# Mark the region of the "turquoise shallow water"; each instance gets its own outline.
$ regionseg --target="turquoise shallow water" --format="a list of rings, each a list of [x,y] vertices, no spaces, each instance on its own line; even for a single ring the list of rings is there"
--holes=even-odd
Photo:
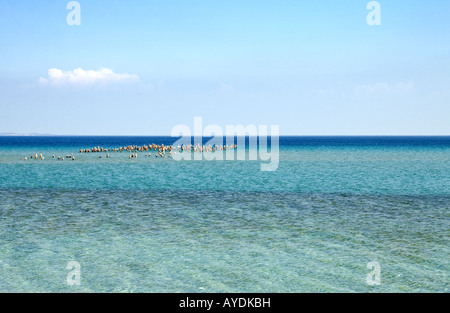
[[[18,144],[21,139],[9,139],[0,143],[0,291],[51,292],[367,292],[448,292],[449,278],[450,145],[447,141],[432,144],[403,143],[397,140],[384,144],[374,141],[365,143],[349,138],[341,144],[298,138],[281,140],[279,169],[274,172],[260,172],[260,161],[181,161],[147,158],[142,154],[130,161],[127,154],[112,154],[110,159],[99,159],[97,154],[77,154],[78,150],[99,139],[89,138],[60,143],[49,137]],[[68,286],[66,264],[73,259],[81,264],[81,286]],[[370,260],[381,264],[381,286],[368,286],[366,280]],[[65,155],[74,152],[76,161],[58,161],[51,158],[52,154]],[[23,161],[33,153],[44,153],[45,161]]]

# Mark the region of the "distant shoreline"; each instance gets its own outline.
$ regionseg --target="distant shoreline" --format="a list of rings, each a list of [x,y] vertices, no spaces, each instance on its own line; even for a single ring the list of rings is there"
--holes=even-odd
[[[57,135],[47,134],[29,133],[27,134],[28,133],[23,134],[19,133],[0,133],[0,136],[3,137],[42,137],[55,136]]]

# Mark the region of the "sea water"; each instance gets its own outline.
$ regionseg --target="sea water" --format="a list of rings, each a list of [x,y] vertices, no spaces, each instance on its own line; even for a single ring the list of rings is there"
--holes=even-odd
[[[261,161],[240,160],[208,161],[177,161],[167,158],[146,157],[144,151],[130,161],[128,153],[98,153],[80,154],[79,150],[95,147],[114,148],[131,145],[173,144],[176,139],[169,137],[0,137],[0,292],[449,292],[450,137],[280,137],[279,168],[271,172],[261,172]],[[367,282],[372,269],[366,265],[374,261],[380,265],[380,283],[373,286]],[[80,284],[69,284],[70,268],[65,268],[70,261],[79,263]],[[45,160],[29,159],[34,153],[43,154]],[[57,160],[72,154],[76,159]]]

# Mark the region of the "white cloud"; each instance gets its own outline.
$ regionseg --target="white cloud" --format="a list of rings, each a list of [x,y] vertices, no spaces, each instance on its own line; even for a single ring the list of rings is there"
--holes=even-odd
[[[103,68],[97,71],[91,70],[83,70],[82,68],[78,68],[72,71],[64,71],[60,69],[54,68],[48,70],[48,78],[41,77],[39,80],[39,84],[45,86],[49,85],[52,86],[62,86],[69,85],[88,86],[98,84],[102,84],[114,82],[138,82],[140,78],[136,75],[114,73],[112,69]]]
[[[394,84],[380,83],[369,85],[361,85],[354,88],[353,93],[358,96],[365,95],[372,95],[376,94],[385,95],[389,95],[399,93],[403,94],[412,92],[414,89],[414,85],[412,81],[407,83],[401,82]]]

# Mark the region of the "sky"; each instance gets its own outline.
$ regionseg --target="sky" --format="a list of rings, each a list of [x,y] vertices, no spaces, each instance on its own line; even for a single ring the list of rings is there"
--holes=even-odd
[[[131,0],[123,1],[79,0],[79,16],[80,25],[68,25],[68,15],[75,13],[65,0],[30,1],[20,0],[0,0],[0,133],[71,135],[170,135],[174,125],[183,124],[193,127],[194,117],[202,117],[204,126],[212,124],[225,128],[226,125],[279,125],[280,135],[450,135],[450,0],[417,1],[397,0],[379,0],[380,25],[369,25],[367,16],[374,10],[367,8],[368,0],[310,0]]]

